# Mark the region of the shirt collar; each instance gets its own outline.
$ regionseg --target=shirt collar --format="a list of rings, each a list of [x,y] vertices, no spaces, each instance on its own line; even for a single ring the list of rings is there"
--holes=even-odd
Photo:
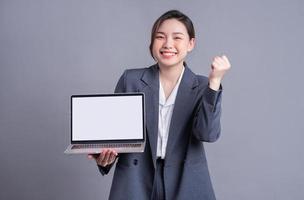
[[[185,67],[183,67],[182,71],[178,80],[178,81],[175,86],[168,98],[166,101],[165,95],[160,79],[159,80],[159,104],[163,106],[169,106],[174,104],[175,102],[175,101],[177,94],[178,89],[182,78],[184,73]]]

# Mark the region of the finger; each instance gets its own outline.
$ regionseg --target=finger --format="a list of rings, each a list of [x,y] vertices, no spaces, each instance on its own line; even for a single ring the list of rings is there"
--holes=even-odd
[[[99,159],[100,161],[104,160],[106,153],[108,150],[106,149],[102,149],[100,154]]]
[[[108,165],[108,163],[110,155],[110,150],[107,150],[105,153],[105,155],[103,159],[101,161],[102,166],[104,166]]]
[[[218,58],[219,60],[219,56],[215,56],[213,59],[213,62],[217,60]]]
[[[104,151],[103,149],[100,154],[95,154],[97,155],[93,157],[95,158],[97,164],[100,165],[101,165],[101,161],[103,160],[105,152]]]
[[[110,163],[113,163],[116,157],[116,156],[112,151],[110,158]]]
[[[226,62],[222,57],[218,57],[214,60],[217,62],[222,66],[223,64],[224,66]]]
[[[221,58],[217,59],[214,61],[216,66],[215,65],[216,69],[221,70],[226,70],[230,68],[230,64],[228,60],[228,63],[224,58]]]
[[[107,162],[108,162],[111,156],[111,152],[112,151],[108,150],[105,155],[104,161]]]
[[[212,69],[215,70],[213,69],[218,69],[221,65],[221,63],[220,62],[216,60],[216,62],[215,60],[212,64]]]
[[[116,157],[118,155],[117,151],[114,149],[110,149],[111,153],[113,153]]]
[[[228,60],[227,56],[223,55],[222,58],[225,62],[227,66],[228,64],[229,68],[231,65],[229,59]]]
[[[223,60],[225,60],[226,62],[230,62],[229,61],[226,55],[224,54],[221,56]]]

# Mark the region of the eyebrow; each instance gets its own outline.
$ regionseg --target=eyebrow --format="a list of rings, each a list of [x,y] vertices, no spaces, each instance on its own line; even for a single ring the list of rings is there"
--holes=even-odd
[[[184,35],[184,33],[180,32],[173,32],[174,36],[175,35],[179,34]],[[156,34],[161,34],[165,35],[165,33],[163,32],[156,32]]]

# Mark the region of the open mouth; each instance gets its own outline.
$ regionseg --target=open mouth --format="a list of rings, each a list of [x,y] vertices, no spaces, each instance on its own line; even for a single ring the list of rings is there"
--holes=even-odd
[[[177,52],[171,51],[160,51],[161,55],[168,57],[173,56],[177,54]]]

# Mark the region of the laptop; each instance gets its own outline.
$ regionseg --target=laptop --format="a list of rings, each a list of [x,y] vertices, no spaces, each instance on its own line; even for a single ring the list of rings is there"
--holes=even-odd
[[[124,153],[143,152],[145,145],[145,104],[144,93],[117,93],[113,94],[76,95],[71,95],[71,143],[64,153],[69,154],[94,154],[99,153],[106,148],[113,148],[119,153]]]

